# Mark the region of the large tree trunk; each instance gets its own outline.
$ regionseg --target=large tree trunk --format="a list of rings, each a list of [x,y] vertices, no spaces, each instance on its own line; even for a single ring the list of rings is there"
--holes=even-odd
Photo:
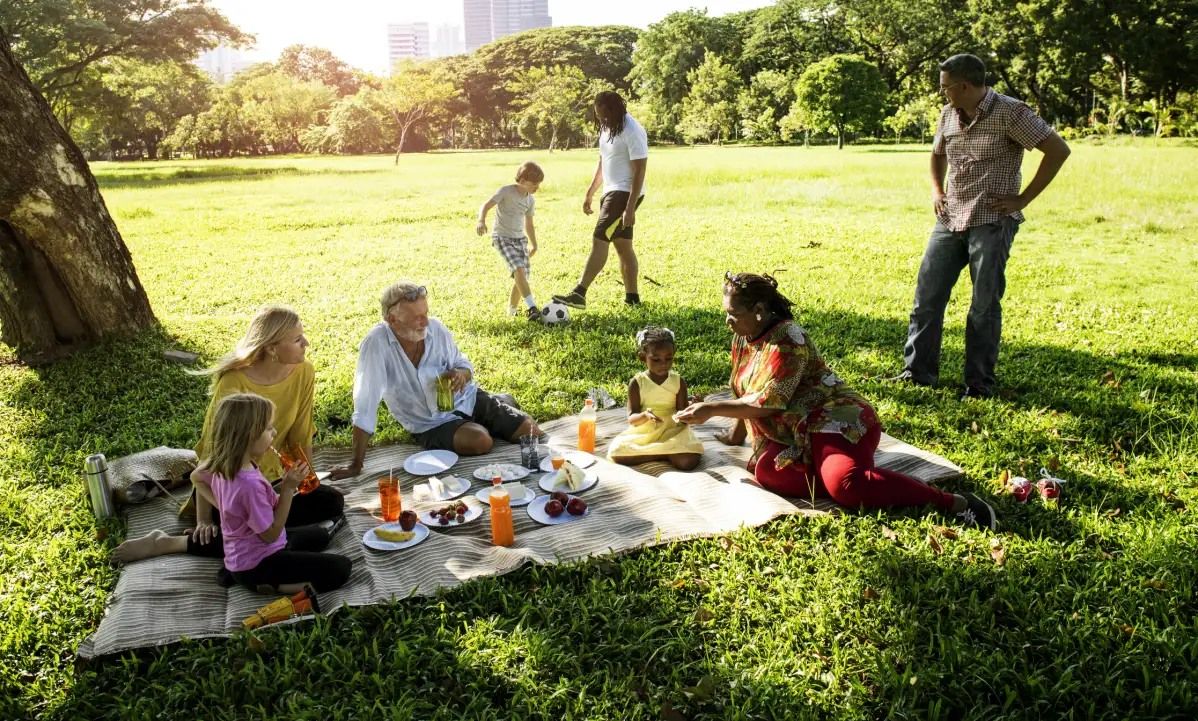
[[[145,328],[156,322],[135,270],[130,255],[108,211],[83,156],[13,56],[6,36],[0,31],[0,304],[0,340],[13,347],[24,361],[37,363],[54,359],[105,336]]]

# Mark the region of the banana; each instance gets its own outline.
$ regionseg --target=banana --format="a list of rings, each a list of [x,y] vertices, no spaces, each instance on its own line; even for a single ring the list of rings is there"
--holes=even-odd
[[[380,528],[376,528],[374,532],[376,536],[382,540],[394,542],[405,542],[411,540],[415,535],[414,531],[390,530]]]

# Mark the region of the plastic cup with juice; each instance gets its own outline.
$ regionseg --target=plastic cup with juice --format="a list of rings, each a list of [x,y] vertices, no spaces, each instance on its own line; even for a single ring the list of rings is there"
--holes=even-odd
[[[378,484],[381,514],[384,521],[391,522],[397,521],[401,513],[401,498],[398,479],[392,476],[386,476],[379,479]]]
[[[319,479],[310,461],[302,449],[297,447],[281,452],[272,447],[272,451],[277,455],[284,470],[289,470],[300,461],[304,462],[308,467],[308,474],[299,484],[297,492],[301,495],[309,493],[319,487]]]
[[[451,375],[440,375],[436,380],[436,387],[437,409],[440,411],[452,411],[455,406],[452,385],[453,380]]]

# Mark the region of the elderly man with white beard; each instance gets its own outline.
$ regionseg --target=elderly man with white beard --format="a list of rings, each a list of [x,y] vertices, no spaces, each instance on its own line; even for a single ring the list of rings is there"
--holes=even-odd
[[[334,479],[358,475],[362,469],[369,440],[376,429],[378,403],[385,402],[393,417],[426,449],[447,449],[462,455],[481,455],[491,451],[494,436],[513,442],[528,434],[542,434],[534,420],[514,406],[511,396],[489,394],[473,381],[473,366],[458,348],[451,333],[436,317],[430,317],[426,286],[403,280],[385,289],[380,300],[383,321],[372,328],[361,343],[353,390],[353,460],[349,465],[331,470]],[[437,400],[437,379],[448,378],[453,394],[453,409],[440,411]]]

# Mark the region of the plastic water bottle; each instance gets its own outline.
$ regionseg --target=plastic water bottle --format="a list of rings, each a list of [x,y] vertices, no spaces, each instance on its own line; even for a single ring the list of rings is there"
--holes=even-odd
[[[588,398],[580,415],[578,426],[578,440],[577,444],[578,450],[594,454],[597,418],[593,400]]]

